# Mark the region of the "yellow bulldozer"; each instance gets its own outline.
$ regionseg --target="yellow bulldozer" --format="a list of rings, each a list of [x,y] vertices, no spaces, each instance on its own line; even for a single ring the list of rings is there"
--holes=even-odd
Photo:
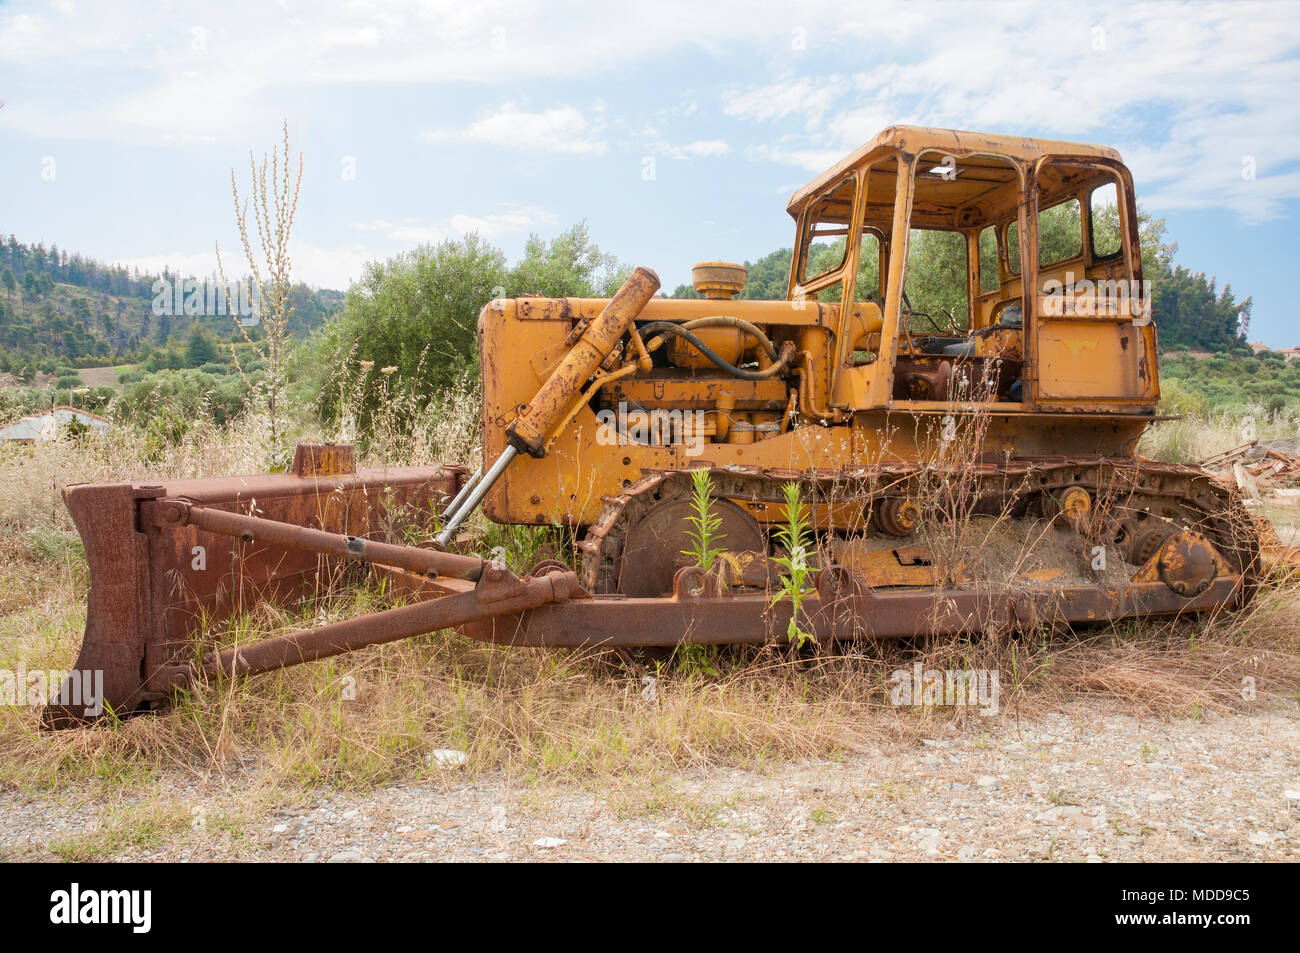
[[[795,236],[785,300],[745,300],[745,268],[716,260],[694,267],[694,297],[663,298],[655,272],[637,267],[612,299],[522,297],[488,302],[479,315],[484,465],[356,471],[349,445],[300,445],[289,473],[143,484],[71,485],[64,494],[86,546],[91,578],[85,640],[73,674],[44,714],[48,726],[76,725],[89,717],[76,692],[102,671],[105,707],[119,715],[154,708],[195,679],[248,675],[445,628],[506,645],[634,650],[693,644],[761,643],[798,634],[826,647],[838,640],[1006,631],[1238,608],[1252,598],[1260,573],[1260,530],[1235,493],[1197,469],[1137,457],[1137,440],[1158,417],[1157,328],[1143,276],[1134,185],[1117,152],[1103,146],[898,125],[887,129],[789,198]],[[221,621],[261,600],[311,599],[322,577],[350,561],[366,564],[401,596],[389,610],[233,647],[212,643]],[[519,576],[498,559],[479,557],[465,521],[479,511],[498,524],[561,528],[570,543]],[[437,512],[428,543],[405,546],[392,529]],[[929,254],[928,279],[908,263]]]

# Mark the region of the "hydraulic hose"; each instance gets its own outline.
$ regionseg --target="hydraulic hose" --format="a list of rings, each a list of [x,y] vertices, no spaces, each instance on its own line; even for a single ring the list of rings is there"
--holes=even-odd
[[[680,326],[688,330],[693,330],[697,328],[722,326],[736,328],[756,339],[760,346],[768,356],[769,360],[775,362],[778,358],[776,349],[767,336],[756,326],[750,322],[737,317],[726,315],[716,315],[703,317],[686,322]]]
[[[789,359],[783,356],[763,370],[755,371],[747,370],[737,367],[724,359],[714,351],[697,336],[683,326],[669,322],[652,322],[640,327],[640,332],[644,335],[655,335],[668,334],[680,337],[693,346],[711,362],[721,370],[740,379],[754,381],[766,380],[784,373],[787,369]],[[651,341],[647,350],[654,350],[658,345],[659,341]]]

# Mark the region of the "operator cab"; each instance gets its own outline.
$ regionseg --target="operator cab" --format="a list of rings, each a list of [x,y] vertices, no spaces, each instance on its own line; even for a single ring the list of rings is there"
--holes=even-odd
[[[960,401],[1018,410],[1153,412],[1156,397],[1154,337],[1148,302],[1138,292],[1141,270],[1131,178],[1114,151],[1101,147],[911,127],[892,127],[792,197],[788,209],[798,224],[788,298],[839,304],[842,313],[863,302],[879,308],[878,330],[859,336],[849,321],[825,365],[833,406],[847,410],[914,409]],[[1080,293],[1094,297],[1098,287],[1133,291],[1131,300],[1082,307]]]

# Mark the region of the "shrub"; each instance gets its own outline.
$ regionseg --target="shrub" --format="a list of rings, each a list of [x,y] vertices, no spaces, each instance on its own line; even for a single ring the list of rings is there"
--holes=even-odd
[[[219,378],[196,369],[175,371],[150,374],[124,386],[120,399],[114,406],[114,416],[120,420],[128,419],[143,420],[150,417],[166,418],[177,424],[201,418],[224,424],[235,418],[243,409],[247,388],[239,378]]]
[[[1161,397],[1159,408],[1161,414],[1192,417],[1205,417],[1210,411],[1210,403],[1203,394],[1188,389],[1182,384],[1174,380],[1163,380],[1161,384]]]

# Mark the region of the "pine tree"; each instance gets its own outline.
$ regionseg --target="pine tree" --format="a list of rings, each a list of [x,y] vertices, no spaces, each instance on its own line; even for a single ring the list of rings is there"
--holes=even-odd
[[[202,330],[196,322],[192,329],[185,350],[185,360],[188,367],[200,367],[205,364],[215,362],[218,356],[216,348],[212,341]]]

